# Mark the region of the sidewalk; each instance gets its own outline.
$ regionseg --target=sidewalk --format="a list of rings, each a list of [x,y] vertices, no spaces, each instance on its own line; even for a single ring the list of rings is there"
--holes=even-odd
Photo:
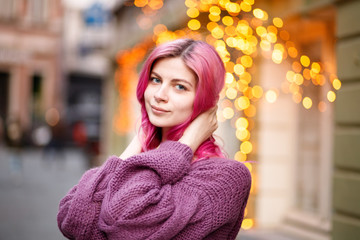
[[[85,158],[80,151],[74,150],[65,150],[62,155],[56,160],[51,154],[45,158],[39,149],[24,150],[17,154],[1,146],[0,148],[0,239],[7,240],[51,240],[64,239],[57,227],[56,217],[59,201],[74,184],[76,184],[87,167]]]

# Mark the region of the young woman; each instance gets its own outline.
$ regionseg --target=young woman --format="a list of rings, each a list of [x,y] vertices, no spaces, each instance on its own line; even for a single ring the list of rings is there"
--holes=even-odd
[[[72,239],[190,239],[235,239],[242,222],[251,184],[251,176],[248,170],[242,163],[232,160],[226,159],[212,136],[217,127],[216,108],[219,93],[223,87],[225,71],[223,63],[214,49],[204,42],[187,39],[181,39],[157,47],[147,59],[141,72],[137,89],[137,97],[141,105],[142,120],[139,133],[119,157],[112,156],[102,166],[87,171],[80,180],[61,201],[58,216],[58,225],[65,237]]]

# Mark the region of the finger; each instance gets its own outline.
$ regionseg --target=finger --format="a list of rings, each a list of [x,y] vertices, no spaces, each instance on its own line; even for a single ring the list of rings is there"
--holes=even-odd
[[[211,109],[215,112],[218,110],[218,106],[216,105]]]

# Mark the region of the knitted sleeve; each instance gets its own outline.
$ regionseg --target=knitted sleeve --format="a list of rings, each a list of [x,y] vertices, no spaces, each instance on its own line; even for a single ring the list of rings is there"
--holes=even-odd
[[[188,146],[175,141],[166,141],[161,143],[158,149],[148,151],[125,160],[110,182],[103,201],[100,216],[100,227],[106,234],[109,239],[171,239],[187,225],[190,219],[196,211],[198,199],[197,195],[192,194],[191,191],[180,187],[181,180],[189,170],[193,152]]]
[[[122,161],[118,157],[112,156],[100,167],[94,168],[89,170],[83,175],[78,184],[74,186],[60,202],[58,214],[57,216],[58,226],[60,230],[64,235],[66,237],[70,239],[84,240],[95,239],[106,239],[105,234],[98,229],[98,222],[101,205],[102,200],[103,200],[106,188],[115,170]]]
[[[207,216],[211,219],[211,233],[202,239],[235,239],[241,227],[244,216],[244,211],[249,197],[251,185],[251,174],[245,165],[234,160],[214,158],[198,164],[199,166],[188,176],[189,180],[188,181],[200,188],[205,192],[207,197],[204,201],[206,202],[206,206],[210,208],[211,216]]]

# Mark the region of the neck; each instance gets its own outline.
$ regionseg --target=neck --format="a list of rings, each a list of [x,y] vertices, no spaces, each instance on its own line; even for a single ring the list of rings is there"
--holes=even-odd
[[[162,137],[161,142],[163,142],[167,140],[166,137],[169,130],[169,128],[163,128],[161,129],[162,133]]]

